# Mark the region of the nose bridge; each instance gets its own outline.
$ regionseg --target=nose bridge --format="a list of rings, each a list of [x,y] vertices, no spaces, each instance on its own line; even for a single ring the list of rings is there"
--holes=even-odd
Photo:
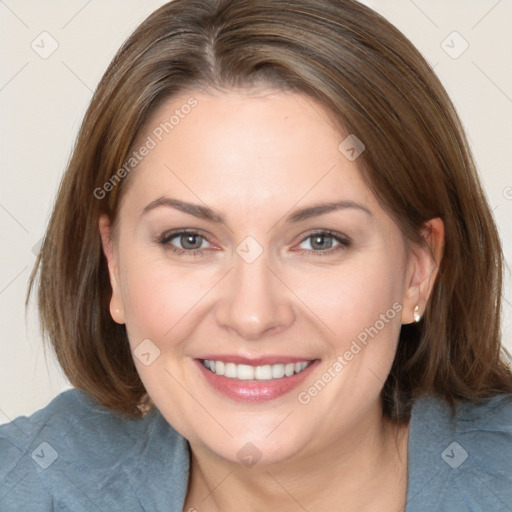
[[[219,324],[234,331],[241,337],[248,339],[257,339],[272,329],[283,328],[293,322],[294,315],[290,304],[280,282],[273,274],[268,267],[270,263],[267,252],[257,248],[250,239],[246,244],[242,242],[237,248],[237,254],[234,259],[234,267],[225,284],[226,290],[222,301],[217,310],[217,320]]]

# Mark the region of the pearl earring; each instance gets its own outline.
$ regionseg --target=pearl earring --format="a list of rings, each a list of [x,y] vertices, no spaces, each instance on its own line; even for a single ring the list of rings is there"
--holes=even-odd
[[[414,309],[413,316],[414,316],[414,320],[417,324],[421,319],[421,315],[419,312],[419,305],[416,305]]]

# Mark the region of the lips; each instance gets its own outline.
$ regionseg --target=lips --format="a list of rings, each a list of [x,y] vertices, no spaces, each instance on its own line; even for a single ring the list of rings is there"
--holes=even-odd
[[[195,359],[196,364],[204,378],[207,385],[215,391],[233,400],[241,402],[261,402],[275,399],[291,392],[294,388],[298,387],[321,361],[317,359],[308,359],[292,357],[264,357],[251,359],[228,355],[229,356],[210,355],[200,359]]]

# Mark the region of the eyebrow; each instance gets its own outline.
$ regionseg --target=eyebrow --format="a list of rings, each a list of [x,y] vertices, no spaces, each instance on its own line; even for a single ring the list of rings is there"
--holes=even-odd
[[[215,223],[221,223],[226,224],[224,216],[219,212],[209,207],[166,197],[161,197],[149,203],[144,209],[141,215],[142,216],[150,211],[160,207],[170,207],[202,219]],[[335,202],[324,202],[296,210],[285,219],[285,223],[297,223],[318,216],[342,209],[355,209],[364,212],[373,217],[372,213],[366,206],[350,200],[343,200]]]

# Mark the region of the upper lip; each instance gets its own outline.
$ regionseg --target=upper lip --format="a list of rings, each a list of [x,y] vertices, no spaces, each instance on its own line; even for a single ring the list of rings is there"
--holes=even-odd
[[[252,357],[244,357],[239,355],[227,354],[209,354],[200,357],[197,359],[204,360],[222,361],[228,363],[243,364],[253,366],[257,366],[303,362],[312,361],[317,358],[277,355],[271,355]]]

